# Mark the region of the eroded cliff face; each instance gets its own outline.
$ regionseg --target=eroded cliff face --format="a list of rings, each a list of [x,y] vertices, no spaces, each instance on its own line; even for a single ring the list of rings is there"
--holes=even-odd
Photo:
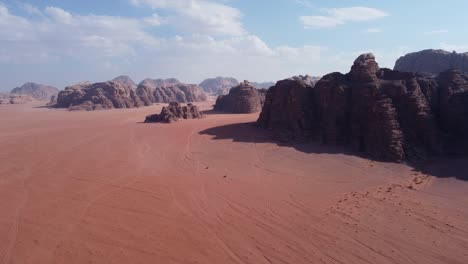
[[[260,111],[265,101],[266,89],[262,89],[260,90],[255,87],[248,81],[244,81],[239,85],[231,89],[227,95],[222,95],[217,98],[214,108],[215,111],[221,111],[231,113],[252,113]]]
[[[116,108],[132,108],[152,105],[154,103],[185,102],[194,102],[203,101],[207,98],[199,86],[190,84],[184,84],[175,79],[170,79],[164,80],[160,79],[156,80],[146,79],[137,86],[128,76],[120,76],[112,81],[92,84],[88,82],[83,82],[66,88],[57,95],[57,97],[52,99],[49,105],[58,108],[67,108],[70,110],[88,110],[86,111]]]
[[[96,83],[92,84],[88,82],[84,82],[73,86],[67,87],[58,94],[56,103],[53,107],[60,108],[67,108],[72,111],[81,110],[86,110],[86,111],[117,108],[129,108],[140,107],[145,105],[136,93],[136,91],[127,85],[121,82],[110,81],[108,82]]]
[[[294,139],[300,136],[307,136],[324,143],[350,146],[354,150],[366,153],[377,159],[399,161],[424,158],[434,155],[468,153],[467,136],[468,138],[468,77],[455,69],[442,73],[437,77],[422,74],[394,71],[387,69],[380,69],[372,54],[363,54],[357,58],[348,74],[334,73],[325,76],[313,87],[296,80],[287,80],[279,82],[268,91],[267,98],[258,122],[260,126],[274,130],[279,137],[284,140]]]
[[[139,84],[136,91],[138,95],[145,104],[160,103],[181,102],[179,103],[196,102],[205,101],[207,98],[201,87],[197,85],[191,84],[184,84],[175,79],[168,79],[164,80],[160,79],[156,80],[146,79]]]
[[[308,135],[311,130],[312,125],[311,109],[306,106],[312,105],[312,89],[313,87],[304,82],[297,80],[288,79],[279,82],[268,90],[263,108],[259,118],[257,122],[266,128],[275,129],[277,138],[281,141]]]

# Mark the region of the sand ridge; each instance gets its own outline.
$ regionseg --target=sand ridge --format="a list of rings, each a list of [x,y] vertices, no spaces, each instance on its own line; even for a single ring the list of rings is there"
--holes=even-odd
[[[136,109],[83,112],[71,112],[34,107],[28,104],[0,108],[0,263],[468,263],[468,209],[467,205],[468,183],[454,178],[440,179],[405,165],[376,162],[343,153],[342,149],[322,146],[313,143],[284,146],[269,140],[268,133],[249,124],[258,118],[258,113],[237,115],[209,113],[201,120],[186,120],[171,124],[141,124],[147,114],[159,113],[162,105]],[[202,110],[210,110],[212,101],[198,104]],[[456,161],[461,170],[466,162]]]

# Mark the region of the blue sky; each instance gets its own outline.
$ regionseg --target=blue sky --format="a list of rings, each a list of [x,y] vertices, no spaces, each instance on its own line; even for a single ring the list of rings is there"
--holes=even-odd
[[[137,83],[145,78],[162,78],[175,77],[185,82],[198,83],[207,77],[226,76],[255,81],[274,81],[298,74],[322,75],[335,71],[347,72],[356,56],[365,52],[373,52],[382,67],[392,67],[398,57],[409,52],[430,48],[438,48],[463,52],[468,51],[468,36],[466,32],[468,1],[454,0],[444,2],[415,0],[411,1],[297,0],[82,0],[44,0],[38,1],[0,0],[0,68],[2,84],[0,90],[9,90],[28,81],[54,85],[60,88],[82,81],[105,81],[121,74],[129,74]]]

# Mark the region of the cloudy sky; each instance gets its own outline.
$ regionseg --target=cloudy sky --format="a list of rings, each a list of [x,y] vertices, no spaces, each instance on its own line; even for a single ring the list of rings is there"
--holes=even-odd
[[[0,0],[0,64],[1,90],[9,90],[28,81],[54,85],[60,88],[85,80],[94,81],[108,80],[121,74],[129,74],[137,83],[145,78],[162,78],[175,77],[185,82],[198,83],[208,77],[227,76],[254,81],[274,81],[298,74],[322,75],[334,71],[347,72],[355,57],[364,52],[374,52],[381,66],[392,68],[397,57],[409,52],[430,48],[439,48],[461,52],[468,51],[468,35],[460,32],[466,32],[468,0],[447,0],[442,5],[439,1],[407,0],[380,1],[372,0],[171,0],[23,0]]]

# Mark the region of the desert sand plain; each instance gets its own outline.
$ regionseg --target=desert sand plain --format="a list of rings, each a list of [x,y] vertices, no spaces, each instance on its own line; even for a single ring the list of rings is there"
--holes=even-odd
[[[83,112],[47,109],[28,104],[0,107],[0,263],[217,263],[374,263],[468,263],[468,159],[459,159],[433,162],[420,171],[406,165],[372,161],[346,152],[341,148],[327,147],[314,143],[280,144],[270,140],[269,132],[252,126],[259,113],[238,115],[209,113],[202,120],[185,120],[171,124],[142,124],[146,115],[160,112],[161,105],[136,109]],[[210,109],[212,102],[197,104],[204,110]]]

